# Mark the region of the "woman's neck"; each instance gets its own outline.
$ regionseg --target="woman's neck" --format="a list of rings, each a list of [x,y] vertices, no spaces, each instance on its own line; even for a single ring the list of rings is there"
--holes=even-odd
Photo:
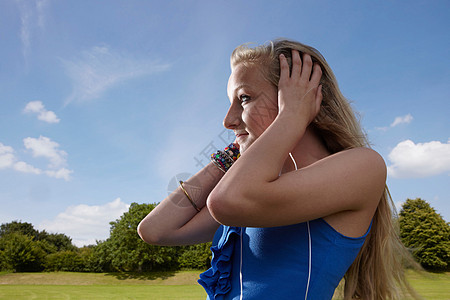
[[[329,151],[328,151],[320,138],[314,131],[310,126],[306,130],[304,135],[295,148],[290,152],[295,160],[298,169],[305,167],[313,163],[330,155]],[[283,173],[289,172],[295,170],[295,166],[290,157],[287,158],[283,167],[282,172]]]

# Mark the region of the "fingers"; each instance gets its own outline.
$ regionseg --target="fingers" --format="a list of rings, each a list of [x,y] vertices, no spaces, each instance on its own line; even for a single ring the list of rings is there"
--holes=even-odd
[[[303,54],[303,66],[301,72],[300,79],[304,81],[304,82],[308,82],[310,80],[312,68],[313,63],[312,62],[311,56],[307,54]]]
[[[281,71],[280,78],[282,74],[284,78],[285,77],[298,78],[306,82],[311,82],[312,84],[317,86],[319,84],[322,73],[320,66],[316,63],[314,65],[311,56],[305,53],[301,60],[299,51],[292,49],[292,71],[289,77],[289,68],[286,57],[282,53],[280,56],[280,63]]]
[[[279,57],[280,63],[280,83],[285,82],[290,79],[299,80],[305,84],[314,87],[318,87],[322,74],[321,68],[318,63],[313,63],[311,56],[307,54],[303,54],[303,59],[300,58],[300,54],[298,50],[292,50],[292,71],[290,75],[289,69],[289,65],[286,57],[281,53]]]
[[[281,53],[279,57],[280,63],[280,82],[282,82],[288,79],[289,77],[289,66],[286,57],[282,54]]]
[[[292,60],[292,72],[291,77],[294,78],[300,78],[300,76],[302,72],[302,61],[300,58],[300,56],[299,51],[293,49],[291,50]]]
[[[323,98],[322,89],[322,85],[319,85],[317,89],[315,101],[316,101],[317,112],[317,114],[320,109],[320,106]]]
[[[310,82],[314,85],[312,86],[317,86],[319,83],[322,75],[322,71],[319,65],[316,63],[315,65],[314,63],[313,71]]]
[[[322,85],[319,85],[317,89],[315,101],[315,113],[313,117],[313,119],[311,119],[311,121],[319,114],[321,106],[321,103],[323,98],[322,89]]]

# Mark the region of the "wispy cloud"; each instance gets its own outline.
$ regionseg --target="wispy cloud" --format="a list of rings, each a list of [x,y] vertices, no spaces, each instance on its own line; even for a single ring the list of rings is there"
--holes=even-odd
[[[450,139],[446,143],[442,143],[439,141],[433,141],[425,143],[419,143],[415,144],[412,140],[406,140],[401,142],[389,153],[388,157],[391,163],[388,167],[388,171],[389,175],[395,178],[418,178],[432,176],[448,172],[450,172]]]
[[[27,1],[23,0],[15,0],[19,8],[21,23],[20,33],[20,37],[22,44],[22,53],[26,61],[30,52],[33,29],[36,27],[43,29],[45,25],[45,9],[49,2],[48,0]]]
[[[224,129],[215,133],[204,128],[200,125],[191,123],[191,124],[184,123],[183,126],[183,134],[176,130],[167,131],[167,139],[165,142],[164,150],[159,151],[156,157],[159,157],[155,162],[155,167],[160,177],[167,179],[173,178],[176,174],[185,173],[190,173],[189,169],[194,172],[198,171],[210,162],[210,155],[220,149],[222,149],[234,141],[235,137],[234,132]],[[189,156],[182,156],[178,155],[179,151],[184,148],[193,150]],[[198,137],[197,132],[202,129],[202,137]]]
[[[44,229],[50,232],[63,233],[67,235],[73,239],[73,243],[79,247],[84,245],[95,244],[96,240],[103,240],[109,237],[109,231],[110,227],[109,222],[113,221],[118,218],[129,209],[129,204],[122,202],[120,198],[118,198],[110,202],[102,205],[90,205],[82,204],[68,207],[64,212],[60,213],[52,220],[47,220],[43,222],[38,226],[40,230]]]
[[[390,128],[396,127],[397,126],[401,124],[409,124],[413,120],[413,116],[410,114],[408,114],[404,116],[399,116],[394,119],[394,121],[389,125],[391,126],[380,127],[376,127],[376,129],[382,131],[386,131]]]
[[[136,59],[129,55],[117,52],[111,49],[107,46],[96,46],[89,50],[82,52],[81,57],[73,60],[62,60],[63,65],[68,75],[72,81],[73,89],[72,93],[65,101],[66,105],[74,101],[85,101],[99,98],[109,89],[127,80],[147,75],[164,71],[169,69],[170,65],[146,59]]]
[[[24,113],[34,113],[38,115],[38,119],[45,122],[50,123],[58,123],[61,121],[60,120],[53,111],[50,111],[46,110],[42,102],[40,101],[32,101],[28,103],[27,104],[24,109]]]
[[[26,6],[25,5],[21,5],[21,27],[20,36],[22,43],[22,53],[25,58],[27,57],[29,52],[30,46],[30,38],[31,34],[30,32],[31,24],[30,26],[31,13],[30,9]]]
[[[396,117],[392,124],[391,122],[390,128],[391,127],[394,127],[400,124],[409,124],[413,119],[413,118],[411,114],[406,114],[408,115]]]
[[[50,1],[48,0],[37,0],[36,3],[37,21],[38,26],[42,28],[46,27],[45,26],[45,16],[46,12],[45,10],[47,6],[48,6]]]

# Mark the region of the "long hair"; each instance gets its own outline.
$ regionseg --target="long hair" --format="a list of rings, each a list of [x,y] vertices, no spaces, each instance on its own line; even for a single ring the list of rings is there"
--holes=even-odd
[[[321,79],[323,99],[319,113],[310,125],[321,138],[328,151],[334,153],[344,150],[359,147],[370,147],[368,140],[361,128],[355,114],[346,98],[342,95],[335,77],[324,57],[314,48],[294,41],[286,40],[276,40],[265,45],[251,47],[247,44],[241,45],[234,50],[231,56],[231,67],[241,63],[255,65],[259,67],[265,78],[277,88],[280,76],[279,55],[283,53],[292,69],[291,54],[291,49],[299,50],[300,54],[306,53],[310,55],[314,63],[319,64],[322,70],[322,75]],[[372,222],[372,227],[357,257],[345,274],[344,299],[400,299],[402,290],[406,290],[412,297],[419,298],[409,285],[405,277],[402,263],[405,258],[411,263],[411,256],[400,240],[395,219],[395,207],[386,186],[375,213]]]

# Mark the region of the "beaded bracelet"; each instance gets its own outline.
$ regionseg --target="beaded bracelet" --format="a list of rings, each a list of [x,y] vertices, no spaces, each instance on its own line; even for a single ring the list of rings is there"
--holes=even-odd
[[[211,160],[219,169],[225,173],[240,156],[239,149],[236,145],[232,143],[223,150],[219,150],[215,153],[211,154]]]

